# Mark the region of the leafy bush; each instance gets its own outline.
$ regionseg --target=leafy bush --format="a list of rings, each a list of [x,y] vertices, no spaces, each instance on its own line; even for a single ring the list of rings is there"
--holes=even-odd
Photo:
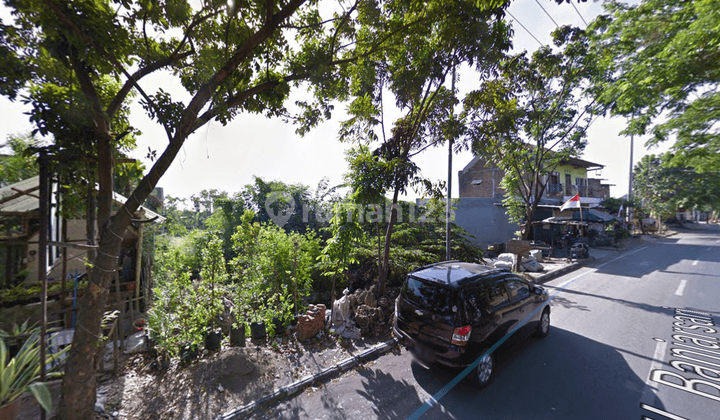
[[[274,332],[273,317],[285,323],[292,317],[294,308],[296,313],[301,301],[312,291],[311,270],[319,254],[319,241],[313,232],[302,234],[292,231],[288,233],[273,224],[254,222],[255,214],[249,210],[243,216],[242,221],[232,238],[237,256],[231,263],[233,280],[237,285],[239,292],[238,301],[250,310],[247,316],[250,322],[265,322],[272,336]]]

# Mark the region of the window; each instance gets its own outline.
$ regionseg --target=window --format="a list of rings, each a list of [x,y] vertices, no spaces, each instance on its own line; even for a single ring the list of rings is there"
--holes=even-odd
[[[408,300],[414,303],[419,307],[433,312],[445,315],[451,313],[451,296],[452,292],[439,285],[423,281],[409,277],[406,281],[402,291],[403,296]]]
[[[514,300],[520,300],[525,298],[530,295],[530,290],[528,284],[519,280],[511,279],[506,282],[506,284],[510,294],[510,298]]]
[[[508,295],[503,285],[503,281],[499,281],[486,285],[487,297],[487,302],[490,307],[496,307],[506,303],[509,301]]]

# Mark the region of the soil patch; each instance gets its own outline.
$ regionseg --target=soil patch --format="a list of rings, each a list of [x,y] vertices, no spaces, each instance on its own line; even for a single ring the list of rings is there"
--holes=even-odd
[[[305,342],[300,342],[290,337],[277,338],[260,341],[247,340],[245,347],[227,347],[225,341],[221,351],[210,353],[204,351],[198,359],[189,363],[172,362],[169,368],[161,371],[157,360],[147,353],[124,357],[121,371],[117,377],[107,376],[101,379],[98,388],[98,400],[105,410],[96,418],[137,419],[215,419],[220,414],[258,399],[278,388],[320,371],[387,339],[389,335],[389,326],[385,325],[378,337],[355,340],[345,340],[327,336],[323,333]]]

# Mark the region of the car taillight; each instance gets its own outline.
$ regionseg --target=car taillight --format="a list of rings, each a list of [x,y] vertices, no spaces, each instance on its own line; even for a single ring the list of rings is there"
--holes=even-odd
[[[452,344],[462,346],[466,345],[469,340],[472,328],[468,325],[469,326],[458,327],[454,329],[453,333],[452,340],[451,339]]]

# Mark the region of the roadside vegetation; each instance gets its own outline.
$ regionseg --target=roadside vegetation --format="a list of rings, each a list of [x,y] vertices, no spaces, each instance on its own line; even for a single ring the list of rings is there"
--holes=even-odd
[[[290,185],[277,181],[269,183],[257,177],[255,182],[231,197],[223,192],[205,191],[188,199],[169,199],[166,208],[167,221],[155,235],[155,251],[153,305],[150,317],[150,328],[161,352],[177,356],[184,346],[199,345],[207,332],[215,328],[238,326],[249,329],[249,324],[264,322],[271,337],[281,332],[276,329],[289,326],[298,314],[304,312],[308,303],[323,303],[330,307],[335,296],[344,289],[368,288],[376,282],[381,258],[386,213],[391,204],[388,200],[384,208],[358,205],[336,193],[329,193],[325,181],[314,191],[303,185]],[[431,199],[426,205],[419,206],[409,202],[399,202],[389,261],[389,283],[395,287],[413,269],[445,259],[444,203]],[[316,219],[290,221],[282,226],[270,220],[262,200],[272,194],[280,194],[295,191],[293,215],[302,215],[304,209]],[[469,261],[481,261],[483,252],[471,244],[469,235],[458,227],[453,227],[453,258]]]
[[[586,129],[601,115],[621,116],[628,121],[624,135],[650,135],[649,145],[672,140],[675,146],[666,155],[645,157],[635,168],[634,200],[660,220],[678,209],[720,209],[719,155],[720,11],[717,0],[644,0],[634,7],[610,0],[605,13],[584,29],[561,27],[555,33],[556,48],[542,48],[534,54],[509,55],[513,31],[506,17],[507,0],[332,1],[329,10],[307,0],[248,2],[7,0],[12,20],[0,23],[0,95],[27,103],[35,134],[48,140],[47,145],[29,136],[9,139],[10,155],[0,159],[0,185],[35,174],[29,156],[48,155],[50,166],[67,186],[68,211],[86,217],[88,243],[98,248],[89,253],[88,291],[78,303],[79,315],[65,370],[59,418],[84,420],[92,415],[96,385],[94,356],[122,239],[138,207],[147,199],[191,135],[213,120],[225,124],[238,115],[251,113],[292,120],[302,135],[332,116],[336,102],[347,104],[348,120],[343,122],[338,137],[351,146],[347,156],[349,169],[342,192],[322,182],[317,188],[259,179],[234,194],[209,189],[187,199],[167,198],[167,222],[154,241],[156,286],[150,324],[161,352],[174,356],[197,345],[205,335],[225,326],[265,321],[272,335],[293,319],[309,301],[331,303],[341,290],[378,284],[379,294],[415,267],[444,259],[444,183],[425,178],[412,158],[432,147],[473,150],[505,170],[504,186],[509,216],[520,224],[531,218],[546,185],[541,177],[563,158],[580,155],[585,145]],[[141,133],[130,123],[134,100],[168,137],[161,150],[148,150],[149,169],[123,158]],[[483,258],[464,233],[454,226],[451,257],[471,261]],[[146,76],[156,73],[175,78],[183,91],[178,96],[146,84]],[[457,68],[471,68],[478,88],[463,98],[455,87]],[[411,187],[429,200],[422,206],[400,200]],[[118,211],[113,208],[114,191],[129,197]],[[307,93],[305,100],[287,103],[293,91]]]

